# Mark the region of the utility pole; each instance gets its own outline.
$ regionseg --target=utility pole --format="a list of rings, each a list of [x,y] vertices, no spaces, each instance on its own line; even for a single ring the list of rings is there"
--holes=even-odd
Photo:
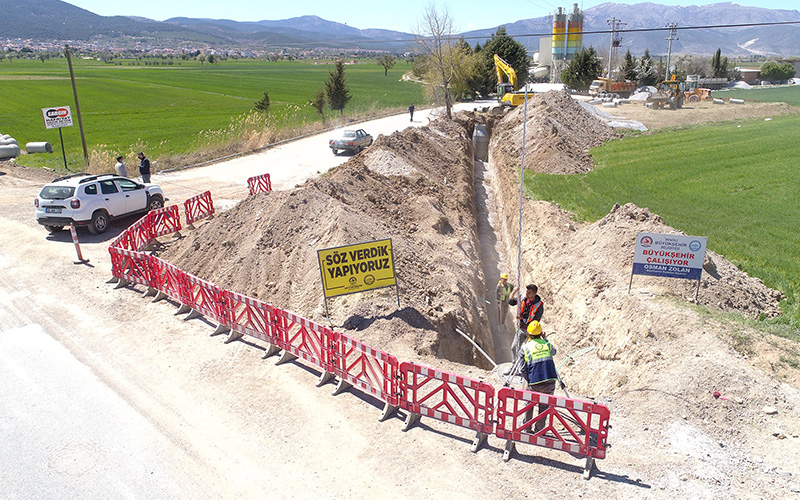
[[[669,41],[668,48],[668,54],[666,68],[665,81],[670,79],[670,70],[671,58],[672,40],[679,40],[676,36],[677,31],[676,26],[677,28],[677,23],[670,23],[665,27],[670,28],[669,37],[665,39]]]
[[[612,74],[613,62],[617,50],[621,45],[621,36],[619,33],[619,27],[628,24],[614,18],[610,19],[606,21],[611,27],[611,39],[608,64],[607,76],[609,80],[613,80]]]
[[[80,133],[85,161],[84,166],[87,167],[89,163],[89,160],[84,131],[82,121],[76,85],[71,58],[68,45],[65,45],[65,54],[67,59],[73,91]]]

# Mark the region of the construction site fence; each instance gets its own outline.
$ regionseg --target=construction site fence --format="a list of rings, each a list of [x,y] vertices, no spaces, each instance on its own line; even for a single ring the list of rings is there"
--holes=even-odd
[[[258,193],[267,192],[272,191],[272,187],[271,183],[270,174],[262,174],[262,175],[251,177],[247,179],[247,182],[249,190],[249,195],[252,196]]]
[[[186,222],[187,227],[192,225],[196,221],[212,216],[215,212],[211,192],[208,190],[183,202]]]
[[[472,450],[476,452],[489,434],[507,441],[507,453],[514,443],[525,443],[582,456],[590,460],[606,458],[610,411],[606,406],[576,399],[560,397],[507,387],[496,390],[491,384],[410,362],[400,362],[393,356],[326,326],[270,304],[220,287],[188,273],[156,256],[141,251],[158,236],[179,231],[180,223],[176,205],[149,213],[115,239],[109,249],[113,276],[123,284],[134,283],[148,287],[148,292],[157,292],[157,299],[168,297],[180,304],[181,310],[218,322],[219,328],[231,333],[230,340],[246,335],[269,344],[267,356],[282,350],[282,361],[299,358],[321,370],[320,385],[334,377],[340,379],[336,392],[352,386],[386,404],[381,420],[399,407],[407,412],[405,431],[423,416],[477,431]]]

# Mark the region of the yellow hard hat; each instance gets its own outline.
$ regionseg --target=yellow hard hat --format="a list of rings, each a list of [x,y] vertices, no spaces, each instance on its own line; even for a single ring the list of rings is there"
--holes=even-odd
[[[507,273],[502,273],[500,277],[502,278],[500,279],[508,279],[508,277],[509,277]]]
[[[529,336],[538,336],[542,334],[542,329],[540,324],[539,321],[534,320],[529,324],[527,329]]]

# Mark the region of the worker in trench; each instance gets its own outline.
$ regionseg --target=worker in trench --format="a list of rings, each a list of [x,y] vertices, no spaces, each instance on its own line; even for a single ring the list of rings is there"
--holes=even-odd
[[[505,322],[508,313],[509,305],[509,301],[512,295],[513,287],[508,281],[508,273],[502,273],[496,288],[496,298],[498,306],[498,324],[502,326]]]
[[[519,308],[516,317],[518,321],[518,329],[514,336],[512,344],[512,357],[517,357],[519,353],[520,344],[526,340],[529,325],[534,321],[541,321],[544,309],[543,303],[538,293],[538,287],[534,284],[530,284],[526,286],[525,297],[519,303]],[[513,298],[509,300],[509,305],[513,306],[517,306],[517,299]]]
[[[528,326],[527,331],[528,341],[521,346],[518,360],[522,376],[527,382],[528,390],[539,393],[553,395],[558,377],[557,370],[553,358],[557,350],[548,341],[539,321],[533,319]],[[544,428],[546,418],[540,418],[534,425],[532,432],[538,432]],[[525,423],[529,422],[533,417],[533,404],[525,413]],[[538,411],[537,415],[542,413],[548,409],[549,405],[545,404],[538,404]]]

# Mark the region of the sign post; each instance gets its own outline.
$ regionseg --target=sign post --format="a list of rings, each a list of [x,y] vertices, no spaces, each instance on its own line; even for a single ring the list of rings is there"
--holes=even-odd
[[[641,232],[637,233],[634,258],[628,293],[630,292],[633,276],[635,274],[674,278],[697,280],[697,287],[695,297],[695,303],[698,297],[703,264],[706,250],[707,237],[702,237]]]
[[[391,239],[384,239],[375,241],[318,250],[318,258],[325,300],[326,314],[328,314],[327,302],[328,298],[343,295],[362,292],[374,289],[395,286],[398,308],[400,307],[399,296],[394,268],[392,245]]]
[[[63,135],[61,129],[63,127],[73,126],[71,110],[69,106],[57,106],[59,107],[46,108],[42,108],[42,113],[46,129],[58,128],[61,143],[62,153],[65,169],[68,169],[65,154],[63,139]]]

